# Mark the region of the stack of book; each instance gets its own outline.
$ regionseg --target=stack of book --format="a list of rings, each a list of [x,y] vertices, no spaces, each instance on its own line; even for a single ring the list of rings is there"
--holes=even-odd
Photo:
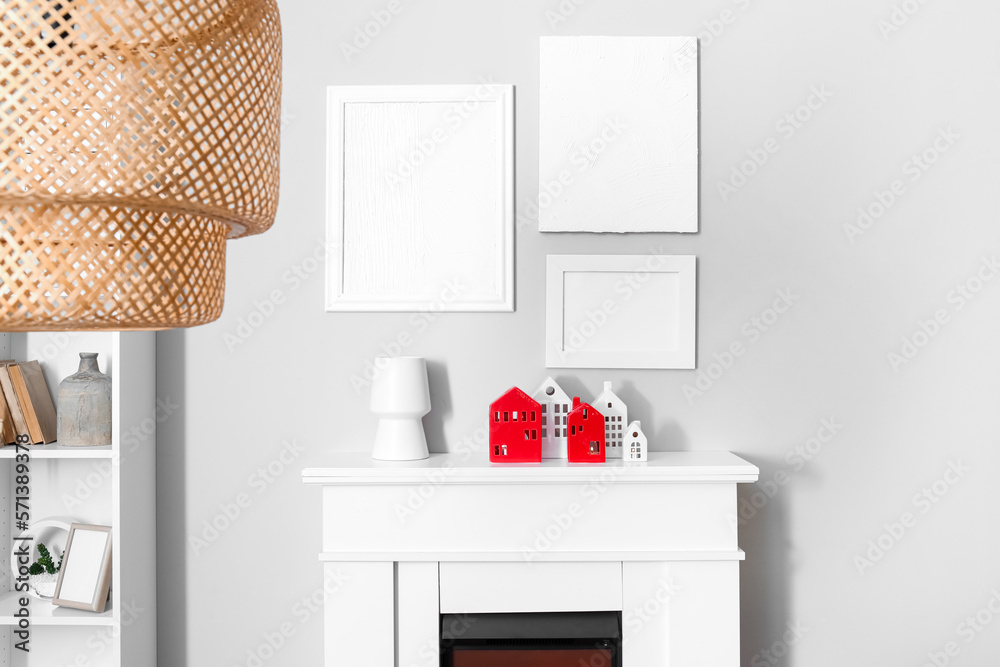
[[[3,445],[14,444],[19,436],[27,436],[31,444],[47,444],[56,441],[57,428],[56,410],[47,384],[38,361],[16,362],[12,360],[0,360],[0,437]]]

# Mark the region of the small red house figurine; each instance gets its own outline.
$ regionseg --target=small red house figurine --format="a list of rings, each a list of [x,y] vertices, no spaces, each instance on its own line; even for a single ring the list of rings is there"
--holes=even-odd
[[[581,403],[579,397],[573,397],[573,407],[568,416],[569,429],[568,450],[568,460],[572,463],[604,463],[606,459],[606,445],[604,416],[587,403]]]
[[[513,387],[491,404],[489,421],[490,463],[540,463],[542,447],[541,430],[541,405],[520,389]]]

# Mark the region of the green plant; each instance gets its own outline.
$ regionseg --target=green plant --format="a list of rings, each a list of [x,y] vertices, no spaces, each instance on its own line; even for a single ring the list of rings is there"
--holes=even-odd
[[[60,555],[58,563],[55,563],[49,550],[43,543],[39,543],[37,548],[40,555],[38,559],[29,568],[29,575],[39,575],[45,572],[49,574],[55,574],[61,570],[64,554]]]

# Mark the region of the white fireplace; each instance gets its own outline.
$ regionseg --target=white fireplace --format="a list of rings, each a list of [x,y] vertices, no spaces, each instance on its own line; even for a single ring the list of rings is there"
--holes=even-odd
[[[326,667],[438,667],[443,616],[456,615],[561,612],[620,612],[622,666],[697,665],[704,667],[739,667],[739,563],[745,555],[738,547],[736,483],[756,482],[759,469],[728,452],[650,453],[647,463],[570,464],[563,460],[521,465],[493,465],[473,454],[436,454],[420,462],[378,462],[363,454],[334,456],[331,467],[303,471],[304,482],[322,486],[323,551],[320,555],[328,583],[325,610]]]

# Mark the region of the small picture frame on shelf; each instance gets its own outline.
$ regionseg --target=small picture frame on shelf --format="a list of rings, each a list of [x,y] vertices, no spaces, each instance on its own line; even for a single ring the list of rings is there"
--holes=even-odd
[[[110,526],[104,526],[73,523],[71,527],[53,601],[54,605],[86,610],[100,613],[105,610],[110,588],[112,570],[112,538]]]

